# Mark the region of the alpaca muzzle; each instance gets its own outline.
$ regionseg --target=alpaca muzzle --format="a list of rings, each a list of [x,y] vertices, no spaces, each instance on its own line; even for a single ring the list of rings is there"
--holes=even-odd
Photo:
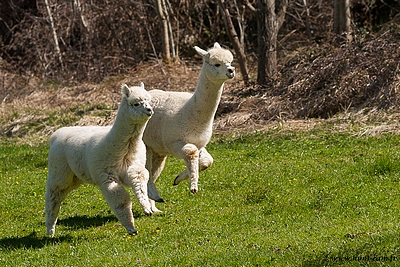
[[[228,67],[227,74],[226,74],[229,79],[231,79],[235,77],[235,68],[233,67]]]
[[[151,116],[155,113],[154,112],[152,108],[146,108],[145,110],[145,114],[149,116]]]

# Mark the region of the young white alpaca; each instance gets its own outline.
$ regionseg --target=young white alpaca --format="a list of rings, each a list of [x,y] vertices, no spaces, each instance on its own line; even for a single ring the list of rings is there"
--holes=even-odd
[[[195,50],[203,57],[203,63],[198,83],[194,93],[180,92],[169,92],[158,90],[149,91],[152,97],[151,105],[154,109],[154,116],[150,119],[145,131],[143,139],[146,145],[147,151],[146,167],[150,173],[148,188],[153,212],[160,212],[155,206],[154,200],[158,202],[163,201],[158,192],[154,183],[162,171],[167,157],[171,154],[185,161],[186,169],[175,178],[174,185],[189,177],[190,181],[190,190],[194,193],[198,192],[198,182],[199,172],[208,168],[214,160],[205,148],[211,137],[214,117],[219,104],[225,81],[235,77],[235,68],[231,66],[233,55],[229,50],[221,48],[219,44],[215,43],[213,48],[206,51],[196,46]]]
[[[149,174],[145,167],[146,149],[142,139],[145,126],[153,113],[153,109],[149,104],[151,97],[144,87],[142,82],[140,87],[129,87],[124,84],[121,88],[122,97],[114,125],[110,127],[93,126],[73,127],[64,127],[56,131],[50,138],[50,149],[48,159],[48,176],[46,194],[46,223],[48,235],[54,236],[57,219],[61,204],[69,193],[84,183],[90,183],[99,186],[104,197],[120,222],[127,230],[129,234],[137,233],[131,208],[132,204],[130,197],[124,186],[131,187],[144,211],[149,216],[152,212],[147,193],[147,185]]]

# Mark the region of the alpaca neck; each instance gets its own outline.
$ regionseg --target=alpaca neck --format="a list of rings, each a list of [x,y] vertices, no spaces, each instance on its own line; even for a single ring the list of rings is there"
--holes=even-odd
[[[208,78],[204,70],[206,66],[204,65],[208,63],[203,63],[202,69],[196,89],[192,97],[189,102],[189,106],[192,112],[190,112],[191,116],[196,118],[197,121],[206,123],[208,122],[212,122],[220,101],[224,85],[224,80],[217,81],[213,81]]]
[[[144,129],[144,125],[134,123],[129,116],[128,112],[126,112],[120,107],[117,114],[115,121],[112,127],[105,140],[109,146],[112,146],[112,150],[119,154],[128,155],[133,153],[136,149],[137,140],[141,139],[143,134]]]

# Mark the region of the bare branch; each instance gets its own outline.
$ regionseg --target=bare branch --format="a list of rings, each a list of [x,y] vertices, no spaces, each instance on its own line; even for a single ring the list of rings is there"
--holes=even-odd
[[[63,65],[63,59],[62,61],[61,51],[59,46],[57,33],[55,27],[53,18],[49,4],[48,0],[44,0],[47,14],[48,15],[53,38],[56,52],[56,54],[58,57],[60,64]]]
[[[244,1],[244,2],[249,9],[254,12],[257,12],[257,9],[247,0]]]

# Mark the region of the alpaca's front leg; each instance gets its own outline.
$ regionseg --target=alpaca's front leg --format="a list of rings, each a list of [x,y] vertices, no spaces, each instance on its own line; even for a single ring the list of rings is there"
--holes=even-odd
[[[198,191],[199,165],[198,163],[199,161],[199,151],[195,145],[191,144],[186,144],[182,149],[182,150],[184,154],[184,158],[186,165],[187,170],[189,171],[190,187],[190,191],[193,193],[197,193]]]
[[[134,226],[134,220],[132,212],[132,203],[130,197],[128,193],[117,177],[113,176],[113,174],[104,173],[101,174],[99,186],[102,192],[102,193],[110,207],[122,225],[125,227],[129,234],[137,234],[137,231]]]
[[[143,166],[137,165],[133,165],[128,168],[127,175],[125,183],[126,184],[132,187],[133,190],[138,201],[142,207],[146,215],[151,215],[152,211],[150,201],[148,195],[148,188],[149,172]]]
[[[185,162],[186,166],[186,170],[182,174],[182,176],[178,176],[175,180],[174,184],[177,184],[188,176],[190,180],[190,189],[192,193],[198,193],[199,161],[199,150],[195,145],[182,142],[176,142],[170,147],[172,154],[179,158],[182,158]]]
[[[208,153],[206,149],[204,147],[200,149],[199,154],[199,163],[198,161],[199,167],[199,172],[200,172],[208,168],[212,165],[213,161],[213,160],[212,156]],[[188,168],[187,168],[177,176],[174,181],[174,185],[177,185],[182,181],[188,178],[190,174],[190,172]]]

